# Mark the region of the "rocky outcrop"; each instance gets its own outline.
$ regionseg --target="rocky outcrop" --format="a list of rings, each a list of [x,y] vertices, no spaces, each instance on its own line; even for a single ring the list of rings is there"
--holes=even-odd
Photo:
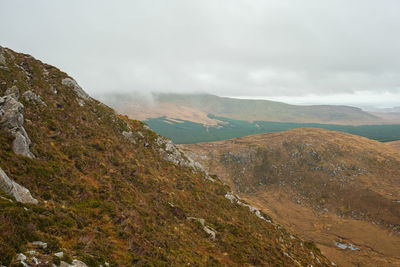
[[[273,223],[272,222],[271,220],[264,217],[259,210],[248,204],[241,202],[238,197],[229,192],[228,191],[225,195],[225,199],[226,198],[232,202],[230,203],[235,203],[241,206],[247,207],[252,212],[259,218],[269,223]]]
[[[216,231],[212,228],[208,226],[205,224],[205,220],[201,218],[191,217],[186,218],[189,220],[191,220],[198,221],[201,225],[203,227],[203,231],[210,235],[211,239],[215,240],[216,236]]]
[[[206,170],[203,168],[201,164],[193,160],[189,157],[185,156],[183,156],[183,154],[175,145],[172,141],[166,138],[159,136],[156,141],[156,142],[159,147],[159,151],[165,160],[169,161],[182,166],[191,168],[194,170],[199,171],[205,173],[207,179],[213,181],[214,181],[208,174]]]
[[[72,264],[69,264],[63,261],[61,261],[61,263],[59,267],[87,267],[87,265],[83,262],[78,260],[74,260],[73,259]]]
[[[0,168],[0,189],[6,193],[7,194],[14,197],[18,202],[36,204],[39,202],[34,198],[32,197],[29,190],[10,179],[4,171]]]
[[[24,92],[22,96],[26,102],[32,102],[36,104],[40,104],[44,106],[47,106],[47,104],[43,101],[41,97],[30,90]]]
[[[81,98],[85,100],[89,100],[90,98],[90,97],[78,84],[74,79],[70,78],[65,78],[62,80],[62,84],[73,89],[78,95]]]
[[[12,266],[42,266],[65,267],[87,267],[87,264],[77,259],[72,259],[71,263],[67,263],[64,258],[67,254],[63,252],[60,252],[52,254],[47,248],[47,243],[39,241],[34,241],[36,242],[29,243],[24,247],[27,249],[24,253],[20,253],[15,256]],[[109,266],[108,263],[106,263],[106,266]]]
[[[122,134],[125,138],[129,140],[131,143],[136,144],[137,140],[137,138],[133,133],[132,131],[126,132],[128,131],[123,131]]]
[[[5,50],[4,48],[0,46],[0,65],[6,65],[6,61],[5,57],[4,53],[5,55]]]
[[[34,158],[34,155],[30,151],[29,146],[31,142],[23,126],[24,119],[23,115],[24,105],[18,101],[19,97],[19,89],[15,86],[14,86],[6,90],[6,95],[0,98],[0,127],[6,130],[12,134],[15,138],[13,142],[13,151],[17,154],[26,156],[30,158]]]

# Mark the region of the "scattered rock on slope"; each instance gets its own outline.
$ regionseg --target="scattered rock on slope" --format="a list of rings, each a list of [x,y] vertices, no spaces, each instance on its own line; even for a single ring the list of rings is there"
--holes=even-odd
[[[6,130],[12,134],[15,138],[13,142],[13,151],[17,154],[26,156],[30,158],[34,158],[34,155],[30,152],[29,147],[31,142],[26,131],[23,126],[24,119],[23,114],[24,106],[18,101],[19,97],[19,90],[17,86],[13,86],[6,90],[6,95],[0,98],[0,127]]]
[[[27,203],[37,204],[39,202],[34,198],[32,197],[29,190],[15,182],[11,180],[1,168],[0,169],[0,189],[9,195],[14,197],[18,202]]]

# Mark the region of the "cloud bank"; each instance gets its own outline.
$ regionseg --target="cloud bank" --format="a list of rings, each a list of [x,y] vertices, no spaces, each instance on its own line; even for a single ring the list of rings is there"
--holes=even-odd
[[[400,95],[400,17],[398,13],[400,2],[396,0],[369,1],[321,0],[296,1],[292,0],[204,0],[200,1],[188,0],[100,1],[87,1],[15,0],[0,2],[0,44],[30,54],[48,63],[58,66],[76,78],[91,95],[118,92],[203,92],[233,96],[289,96],[351,94],[355,92],[364,92],[375,95],[387,93]]]

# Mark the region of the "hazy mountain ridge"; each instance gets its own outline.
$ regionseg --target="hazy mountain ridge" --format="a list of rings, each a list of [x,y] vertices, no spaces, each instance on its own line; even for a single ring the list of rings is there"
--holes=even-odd
[[[280,133],[264,134],[210,143],[202,143],[190,145],[180,145],[186,153],[203,164],[208,171],[219,174],[221,178],[246,200],[272,215],[272,217],[290,229],[317,242],[320,248],[336,262],[346,265],[368,265],[372,266],[400,264],[398,256],[400,236],[400,224],[399,201],[400,153],[386,144],[343,133],[316,129],[297,129]],[[342,251],[336,244],[341,243],[356,244],[359,250],[353,251],[349,249]]]
[[[237,99],[204,94],[194,95],[162,94],[156,95],[156,100],[162,103],[164,102],[171,103],[183,106],[187,106],[194,107],[208,114],[240,120],[255,121],[295,122],[324,123],[349,124],[364,124],[368,122],[382,122],[382,120],[378,117],[363,111],[359,108],[347,106],[313,105],[314,106],[297,106],[274,101],[264,100],[257,100]]]
[[[12,262],[24,262],[33,266],[38,259],[43,266],[60,265],[60,259],[54,253],[62,251],[61,261],[79,264],[78,259],[90,266],[109,265],[113,266],[148,265],[297,265],[316,264],[329,265],[328,261],[312,243],[305,242],[291,235],[278,225],[260,220],[248,207],[239,205],[224,197],[230,190],[218,180],[210,178],[195,164],[178,151],[174,145],[151,131],[142,123],[117,114],[111,109],[86,95],[75,81],[56,68],[41,62],[28,55],[16,53],[8,49],[0,49],[0,95],[10,97],[6,91],[12,87],[22,95],[29,91],[37,96],[26,99],[21,97],[16,98],[22,105],[23,125],[31,142],[27,145],[33,158],[16,154],[12,144],[15,137],[7,130],[0,128],[0,166],[10,179],[30,190],[31,195],[37,200],[37,204],[20,203],[4,192],[0,192],[0,263],[7,266]],[[18,252],[26,255],[17,257]]]
[[[107,103],[128,116],[142,120],[164,116],[173,119],[177,119],[188,120],[196,122],[201,122],[207,125],[215,125],[215,122],[210,122],[198,120],[193,120],[193,117],[187,117],[181,113],[181,108],[188,108],[195,111],[199,114],[207,114],[239,120],[245,120],[250,122],[257,121],[289,122],[310,123],[318,123],[352,125],[374,124],[395,123],[392,121],[386,121],[378,116],[374,115],[356,107],[331,105],[313,105],[309,106],[293,105],[280,102],[265,100],[257,100],[239,99],[223,97],[207,94],[160,94],[153,94],[153,100],[141,101],[129,100],[129,95],[121,96],[109,95],[100,97]]]
[[[141,95],[119,94],[101,95],[104,101],[114,107],[117,111],[130,117],[144,121],[155,131],[159,134],[169,138],[176,143],[185,144],[223,140],[261,133],[275,132],[304,127],[312,127],[346,132],[385,142],[400,139],[400,118],[393,112],[389,117],[386,112],[382,117],[371,114],[354,107],[346,106],[296,106],[278,102],[263,100],[250,100],[221,97],[205,94],[154,94],[152,98]]]

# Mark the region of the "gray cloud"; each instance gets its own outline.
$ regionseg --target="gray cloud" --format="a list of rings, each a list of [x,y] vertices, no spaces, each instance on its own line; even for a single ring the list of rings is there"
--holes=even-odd
[[[400,17],[398,13],[400,2],[396,0],[367,1],[363,0],[307,0],[303,1],[287,0],[242,0],[178,0],[108,1],[71,1],[16,0],[0,2],[0,40],[2,45],[27,53],[59,67],[73,76],[93,95],[110,92],[150,91],[205,92],[234,96],[277,96],[324,95],[367,91],[374,93],[389,92],[400,95]]]

